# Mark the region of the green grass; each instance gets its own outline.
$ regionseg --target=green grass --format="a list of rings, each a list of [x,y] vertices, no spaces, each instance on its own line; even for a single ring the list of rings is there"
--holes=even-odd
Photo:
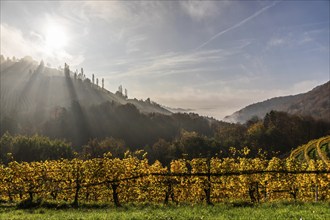
[[[261,220],[266,219],[322,219],[330,219],[330,203],[285,203],[269,203],[253,206],[242,206],[239,204],[216,204],[215,206],[199,205],[184,205],[174,206],[152,205],[127,205],[121,208],[117,208],[110,206],[102,206],[98,208],[94,207],[90,208],[86,206],[77,209],[69,208],[62,209],[48,208],[24,209],[18,209],[14,206],[0,206],[0,219],[46,219],[58,219],[62,220],[71,219],[131,219],[161,219],[165,220],[184,219],[189,219],[193,220],[202,219],[255,219]]]

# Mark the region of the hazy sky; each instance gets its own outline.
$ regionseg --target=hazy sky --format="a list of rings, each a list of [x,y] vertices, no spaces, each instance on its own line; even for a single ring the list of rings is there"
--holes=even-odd
[[[11,57],[15,56],[19,58],[30,55],[37,60],[43,59],[54,67],[63,66],[66,61],[73,70],[83,67],[88,78],[93,73],[99,78],[105,77],[105,87],[114,93],[121,84],[128,89],[129,98],[145,99],[149,97],[154,101],[167,106],[194,109],[198,114],[211,116],[220,119],[249,104],[276,96],[294,94],[307,91],[320,84],[329,80],[329,1],[303,1],[122,1],[118,2],[114,1],[1,1],[1,54]]]

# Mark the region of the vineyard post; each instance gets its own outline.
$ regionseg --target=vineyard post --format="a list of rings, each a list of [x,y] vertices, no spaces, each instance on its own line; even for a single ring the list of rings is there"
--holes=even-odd
[[[23,189],[20,188],[19,191],[19,197],[21,201],[23,198]]]
[[[315,202],[319,201],[318,200],[318,185],[319,184],[315,183]]]
[[[121,203],[120,205],[118,194],[117,189],[119,185],[119,183],[115,183],[111,184],[111,185],[113,192],[113,200],[116,207],[121,207]]]
[[[312,182],[311,191],[314,192],[314,201],[317,202],[318,200],[318,184],[316,180],[315,184],[313,180]]]
[[[178,201],[175,200],[173,187],[173,183],[174,181],[171,176],[171,171],[169,167],[167,173],[167,174],[163,175],[168,178],[165,179],[165,183],[167,186],[167,190],[166,188],[165,194],[164,205],[168,205],[169,200],[171,197],[172,202],[173,202],[177,205],[178,205]]]
[[[264,199],[266,202],[268,198],[267,197],[267,183],[269,182],[265,181],[264,184],[264,192],[263,190],[264,195]]]
[[[26,176],[23,180],[25,181],[23,182],[27,182],[28,189],[27,192],[29,196],[29,201],[31,201],[32,203],[33,199],[34,193],[33,191],[35,187],[33,183],[33,178],[35,173],[34,173],[32,174],[31,175],[31,179],[30,179],[27,177]]]
[[[87,203],[89,201],[90,197],[90,195],[89,186],[86,186],[85,200]]]
[[[33,201],[33,188],[31,186],[29,186],[29,188],[28,188],[29,201],[31,201],[32,202]],[[30,185],[30,184],[29,184]]]
[[[8,190],[8,192],[9,202],[13,202],[14,201],[10,190]]]
[[[169,200],[170,195],[173,201],[173,199],[174,199],[172,187],[170,179],[170,172],[171,174],[170,168],[167,173],[168,178],[166,178],[168,179],[164,182],[167,183],[167,191],[165,191],[165,195],[164,204],[167,205]]]
[[[297,197],[298,189],[294,184],[291,188],[290,194],[291,194],[295,202],[297,201]]]
[[[257,181],[253,181],[255,182],[250,183],[248,191],[249,193],[250,198],[252,203],[257,202],[259,202],[260,198],[259,191],[259,183]]]
[[[210,199],[211,195],[211,161],[210,156],[208,156],[207,163],[207,170],[208,168],[207,175],[207,185],[205,189],[204,189],[206,196],[206,201],[208,205],[213,205],[212,201],[211,203],[211,197]]]
[[[259,182],[256,182],[256,186],[257,200],[258,204],[260,201],[259,187]]]
[[[80,182],[80,174],[79,176],[80,169],[77,164],[76,162],[76,174],[75,185],[76,183],[75,189],[75,193],[73,205],[74,207],[78,207],[79,192],[81,187]]]

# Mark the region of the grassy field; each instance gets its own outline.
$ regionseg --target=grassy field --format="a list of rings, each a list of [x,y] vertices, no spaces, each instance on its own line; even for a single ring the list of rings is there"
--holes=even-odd
[[[232,204],[216,204],[215,206],[197,205],[192,206],[190,205],[168,206],[158,205],[128,205],[120,208],[110,207],[101,207],[97,208],[92,206],[86,206],[77,209],[71,208],[62,209],[48,208],[18,209],[14,206],[0,206],[0,220],[15,219],[59,219],[63,220],[70,219],[130,219],[160,219],[164,220],[185,219],[197,220],[198,219],[256,219],[260,220],[269,219],[304,219],[308,220],[313,219],[323,220],[330,219],[330,203],[268,203],[254,206],[244,206]]]

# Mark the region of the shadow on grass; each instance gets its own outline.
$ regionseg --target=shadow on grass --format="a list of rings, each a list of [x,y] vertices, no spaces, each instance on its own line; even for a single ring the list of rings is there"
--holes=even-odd
[[[29,199],[20,202],[16,204],[12,204],[11,206],[16,208],[19,209],[35,209],[39,208],[52,209],[57,209],[55,210],[64,209],[104,209],[114,207],[110,205],[105,203],[84,203],[79,205],[78,207],[73,205],[72,203],[60,202],[54,202],[44,201],[40,199],[38,200],[32,201]]]
[[[248,201],[235,201],[231,202],[227,202],[223,203],[225,206],[232,207],[252,207],[257,206],[257,203],[253,203]]]
[[[0,208],[11,208],[21,210],[32,210],[41,208],[46,209],[60,210],[69,209],[89,210],[94,209],[94,210],[101,209],[114,209],[120,211],[134,210],[155,209],[177,209],[185,207],[198,206],[208,206],[204,204],[197,204],[193,205],[184,203],[176,205],[174,204],[166,205],[159,203],[128,203],[119,208],[109,203],[82,203],[77,207],[73,206],[72,203],[64,202],[53,202],[45,201],[40,199],[33,201],[29,200],[24,200],[18,203],[0,201]],[[217,203],[216,206],[226,208],[244,208],[248,207],[253,208],[279,208],[289,206],[303,206],[307,204],[314,205],[319,205],[320,203],[330,207],[330,202],[308,202],[308,203],[300,201],[283,201],[273,202],[257,203],[253,203],[246,201],[233,201],[231,202]]]

